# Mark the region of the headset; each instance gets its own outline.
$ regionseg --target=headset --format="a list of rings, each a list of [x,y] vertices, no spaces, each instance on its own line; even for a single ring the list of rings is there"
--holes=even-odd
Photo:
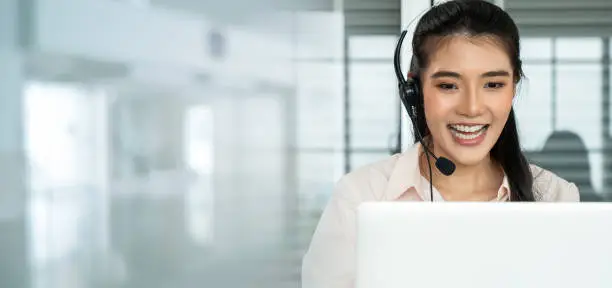
[[[418,140],[426,153],[430,155],[436,160],[435,165],[440,172],[444,175],[449,176],[453,174],[457,166],[449,159],[444,157],[437,157],[425,144],[423,138],[419,129],[417,120],[419,115],[417,107],[418,103],[423,101],[423,97],[418,76],[414,71],[410,71],[405,79],[401,70],[401,50],[402,44],[407,34],[407,30],[403,30],[401,34],[395,50],[394,59],[394,66],[395,72],[398,82],[400,99],[410,118],[416,135]],[[433,187],[431,162],[428,156],[427,161],[429,170],[430,194],[430,199],[433,203]],[[414,57],[412,58],[413,64],[416,64]]]

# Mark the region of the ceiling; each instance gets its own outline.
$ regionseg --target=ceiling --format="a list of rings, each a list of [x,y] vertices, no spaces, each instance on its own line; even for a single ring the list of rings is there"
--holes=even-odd
[[[234,0],[212,1],[190,0],[150,0],[151,4],[158,6],[205,15],[207,19],[220,23],[235,24],[248,24],[256,19],[264,18],[269,14],[280,11],[333,11],[333,0]]]
[[[269,17],[279,11],[334,11],[335,5],[342,5],[344,14],[347,34],[399,34],[401,23],[400,0],[235,0],[213,1],[189,0],[150,0],[153,5],[202,14],[213,21],[223,24],[252,26],[254,28],[277,29],[283,27],[276,27]]]

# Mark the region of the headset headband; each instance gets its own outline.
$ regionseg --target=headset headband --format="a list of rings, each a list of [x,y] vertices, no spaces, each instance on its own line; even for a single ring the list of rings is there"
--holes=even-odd
[[[407,30],[404,30],[401,34],[397,44],[394,56],[394,63],[395,73],[400,85],[406,85],[407,83],[406,77],[405,79],[401,70],[401,47],[407,33]]]

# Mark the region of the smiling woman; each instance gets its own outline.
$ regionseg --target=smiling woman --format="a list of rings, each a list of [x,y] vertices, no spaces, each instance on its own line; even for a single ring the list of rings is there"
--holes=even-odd
[[[320,221],[303,261],[302,287],[354,287],[356,224],[356,209],[362,202],[377,201],[546,201],[555,202],[579,200],[578,190],[575,185],[550,172],[528,163],[521,149],[513,107],[517,87],[523,76],[518,29],[513,20],[501,8],[486,1],[470,0],[455,0],[435,6],[425,13],[416,25],[412,46],[414,52],[407,80],[403,76],[398,61],[404,31],[396,52],[396,73],[398,77],[401,99],[412,121],[415,144],[404,152],[358,169],[342,177]],[[431,169],[431,162],[435,162],[437,169]]]
[[[455,36],[438,42],[438,50],[429,56],[427,68],[419,68],[421,76],[425,114],[428,129],[433,139],[433,152],[453,160],[459,166],[456,173],[461,173],[480,163],[489,152],[501,134],[509,115],[515,93],[512,64],[502,45],[490,40],[490,36]],[[501,183],[497,176],[491,180]],[[466,187],[468,191],[474,188]]]

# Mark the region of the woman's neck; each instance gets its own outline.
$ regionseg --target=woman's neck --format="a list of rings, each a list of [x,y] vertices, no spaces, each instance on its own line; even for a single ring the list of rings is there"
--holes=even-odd
[[[445,176],[434,167],[435,159],[423,151],[420,158],[420,165],[421,174],[428,179],[432,179],[433,184],[443,197],[447,201],[489,200],[497,196],[497,192],[502,183],[504,175],[503,171],[499,165],[489,157],[487,157],[475,165],[466,166],[455,162],[456,168],[453,174],[449,176]],[[426,156],[430,156],[433,177],[429,178],[429,170]]]

